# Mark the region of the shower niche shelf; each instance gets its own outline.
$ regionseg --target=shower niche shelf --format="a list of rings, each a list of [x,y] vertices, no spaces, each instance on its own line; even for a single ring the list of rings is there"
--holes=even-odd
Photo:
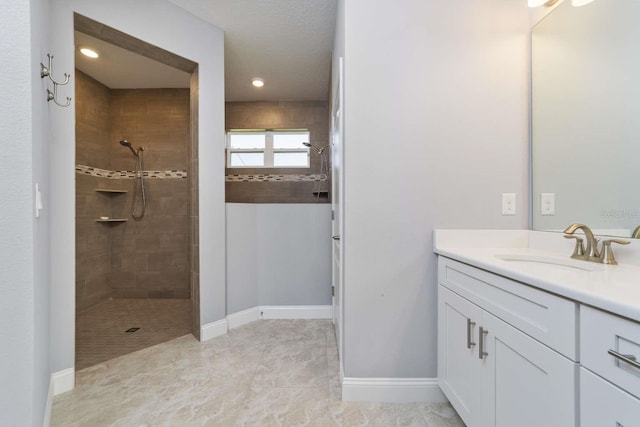
[[[95,189],[95,191],[99,193],[112,194],[120,194],[127,193],[127,190],[113,189]]]
[[[119,223],[126,222],[129,220],[125,218],[110,218],[108,219],[97,219],[94,221],[101,223]]]

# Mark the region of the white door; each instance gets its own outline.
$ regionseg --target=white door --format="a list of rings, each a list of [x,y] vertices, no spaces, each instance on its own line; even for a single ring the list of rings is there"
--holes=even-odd
[[[333,302],[333,320],[335,326],[339,357],[343,360],[343,297],[344,293],[343,274],[343,263],[344,255],[342,251],[343,243],[343,200],[344,196],[343,171],[344,135],[344,109],[343,58],[339,57],[339,71],[337,87],[332,100],[331,113],[332,123],[331,132],[332,197],[332,236],[333,242],[332,246],[333,266],[332,270]]]
[[[467,426],[477,426],[479,417],[481,400],[481,363],[478,352],[478,333],[482,315],[482,311],[479,307],[444,287],[440,285],[438,291],[438,379],[440,387]]]
[[[477,425],[496,427],[576,427],[576,397],[577,364],[509,325],[487,312],[483,312],[482,327],[485,332],[479,339],[478,345],[486,352],[483,356],[482,400],[483,422]]]

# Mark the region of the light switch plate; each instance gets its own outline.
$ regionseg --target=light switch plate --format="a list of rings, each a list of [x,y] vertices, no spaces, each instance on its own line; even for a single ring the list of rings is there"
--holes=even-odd
[[[516,193],[502,193],[502,215],[516,215]]]
[[[35,207],[35,217],[38,218],[40,217],[40,211],[43,209],[42,196],[40,189],[39,183],[35,183],[35,201],[34,199]]]

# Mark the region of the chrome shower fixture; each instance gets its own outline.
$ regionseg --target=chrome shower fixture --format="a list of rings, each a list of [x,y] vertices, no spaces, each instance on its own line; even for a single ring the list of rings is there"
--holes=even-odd
[[[308,142],[303,142],[302,144],[307,147],[314,149],[314,151],[321,155],[328,146],[328,144],[320,148],[317,147]]]
[[[129,148],[136,157],[138,157],[140,152],[145,150],[143,149],[145,148],[141,147],[137,148],[139,149],[134,149],[132,146],[131,142],[125,139],[126,140],[121,140],[120,143],[122,145]]]
[[[122,145],[129,148],[136,158],[136,162],[135,179],[133,199],[131,209],[131,215],[136,220],[140,220],[144,217],[146,208],[146,200],[143,174],[144,176],[144,161],[143,157],[144,147],[139,147],[138,149],[134,149],[131,142],[125,139],[118,142]]]

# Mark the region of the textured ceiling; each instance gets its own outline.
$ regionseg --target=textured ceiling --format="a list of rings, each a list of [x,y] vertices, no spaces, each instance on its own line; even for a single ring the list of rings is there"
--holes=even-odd
[[[76,31],[75,36],[76,51],[75,56],[76,68],[112,89],[159,88],[189,88],[190,80],[190,74],[146,57],[127,50],[80,32]],[[85,46],[91,47],[99,52],[100,57],[96,59],[90,59],[79,53],[79,48]]]
[[[336,15],[336,0],[169,0],[202,19],[214,24],[225,31],[225,101],[291,100],[326,100],[328,93],[331,56]],[[253,88],[250,81],[254,77],[260,77],[266,82],[262,89]]]

